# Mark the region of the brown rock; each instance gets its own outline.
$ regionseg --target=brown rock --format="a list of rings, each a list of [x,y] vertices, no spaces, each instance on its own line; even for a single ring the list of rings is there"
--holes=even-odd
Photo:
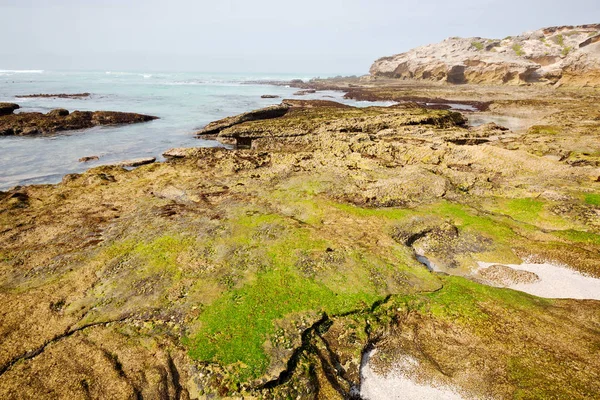
[[[145,158],[140,158],[122,161],[117,163],[113,164],[114,166],[127,167],[135,167],[143,165],[148,164],[154,163],[157,159],[153,157],[143,157]]]
[[[69,111],[61,108],[62,109],[55,109],[47,113],[48,116],[55,117],[64,117],[69,115]]]
[[[139,123],[153,120],[159,117],[133,113],[116,112],[108,111],[98,111],[94,112],[86,111],[75,111],[71,113],[64,109],[57,109],[45,114],[35,112],[5,115],[0,117],[0,136],[13,135],[22,135],[51,134],[61,131],[82,129],[86,129],[95,126]]]
[[[199,132],[197,132],[197,136],[205,136],[216,135],[222,130],[241,123],[252,121],[269,119],[281,117],[287,113],[290,107],[282,103],[283,104],[263,108],[238,115],[237,116],[229,117],[213,122],[209,124]]]
[[[12,103],[0,103],[0,116],[9,115],[13,114],[14,110],[19,109],[19,105]]]

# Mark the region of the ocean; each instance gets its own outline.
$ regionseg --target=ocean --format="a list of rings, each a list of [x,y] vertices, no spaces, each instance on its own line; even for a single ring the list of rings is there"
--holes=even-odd
[[[47,112],[56,108],[64,108],[69,110],[94,111],[98,110],[132,112],[157,116],[161,119],[146,123],[121,126],[99,127],[85,130],[64,132],[49,136],[23,137],[0,137],[0,190],[22,185],[60,182],[64,174],[82,172],[92,167],[140,157],[156,157],[160,162],[164,151],[174,147],[222,146],[218,142],[194,138],[193,133],[208,123],[221,118],[278,103],[284,98],[313,99],[327,99],[357,106],[380,104],[343,99],[343,92],[324,91],[304,96],[292,96],[298,89],[287,87],[248,82],[262,82],[298,79],[306,80],[318,75],[296,74],[221,74],[199,73],[155,73],[102,71],[70,72],[33,70],[23,71],[0,70],[0,102],[13,102],[22,106],[17,112]],[[43,93],[78,93],[91,92],[90,98],[73,99],[51,98],[19,98],[15,96]],[[78,159],[89,156],[98,156],[99,160],[81,164]],[[262,94],[279,95],[281,99],[261,99]]]

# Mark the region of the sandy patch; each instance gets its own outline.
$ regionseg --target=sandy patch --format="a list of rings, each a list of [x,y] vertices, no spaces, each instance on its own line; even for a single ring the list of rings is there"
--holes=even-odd
[[[525,263],[520,265],[510,264],[504,264],[504,265],[517,271],[526,271],[535,274],[539,279],[531,282],[515,281],[511,282],[507,281],[503,282],[504,284],[487,280],[492,286],[506,287],[524,292],[541,297],[550,298],[593,299],[600,300],[600,279],[584,275],[579,272],[567,267],[548,263],[538,264],[533,264]],[[478,276],[484,278],[485,274],[481,274],[480,271],[499,264],[479,262],[479,268],[476,272]]]
[[[419,383],[410,378],[410,370],[414,369],[417,361],[408,359],[398,364],[386,375],[382,375],[375,371],[369,363],[369,359],[375,354],[376,350],[373,350],[370,354],[366,356],[361,369],[361,382],[360,395],[366,400],[392,400],[396,399],[409,400],[461,400],[464,398],[451,388],[443,386],[436,386]]]

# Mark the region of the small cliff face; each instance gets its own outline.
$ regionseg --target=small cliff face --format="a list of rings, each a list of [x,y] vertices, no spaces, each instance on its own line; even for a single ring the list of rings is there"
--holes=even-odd
[[[419,47],[404,53],[376,60],[370,69],[371,76],[378,77],[443,81],[454,84],[469,83],[510,84],[534,83],[600,87],[600,23],[589,25],[552,27],[524,33],[518,36],[503,39],[467,38],[448,38],[440,43]]]

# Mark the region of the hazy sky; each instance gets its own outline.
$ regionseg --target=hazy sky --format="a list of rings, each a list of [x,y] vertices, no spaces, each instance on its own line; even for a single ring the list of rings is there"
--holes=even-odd
[[[283,72],[364,74],[376,58],[402,52],[417,46],[439,41],[450,36],[477,36],[499,38],[546,26],[600,22],[600,0],[455,0],[451,1],[427,0],[306,0],[302,1],[266,0],[0,0],[0,69],[75,69],[152,71],[163,70],[221,72]]]

